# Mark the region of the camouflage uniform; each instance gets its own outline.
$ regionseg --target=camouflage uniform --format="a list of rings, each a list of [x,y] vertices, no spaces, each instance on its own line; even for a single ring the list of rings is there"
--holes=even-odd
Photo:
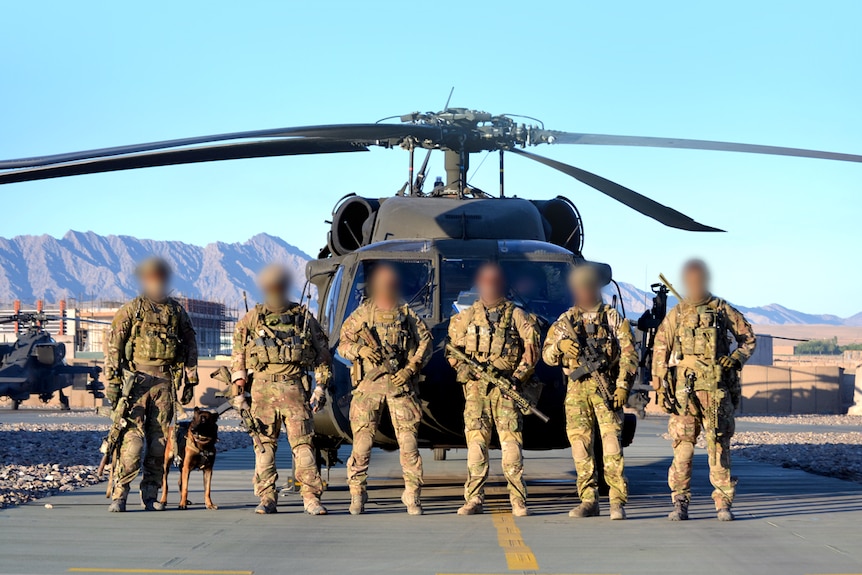
[[[577,489],[582,503],[598,502],[598,486],[593,449],[593,428],[597,424],[602,443],[604,477],[609,487],[611,503],[625,504],[627,500],[627,485],[624,473],[624,461],[620,444],[621,426],[616,414],[601,395],[595,374],[575,379],[579,365],[577,359],[564,354],[558,344],[565,339],[577,342],[581,349],[585,347],[587,324],[595,326],[595,337],[609,364],[608,370],[601,374],[609,385],[611,396],[616,388],[628,389],[637,368],[638,359],[629,322],[621,317],[614,308],[606,304],[601,304],[587,311],[576,306],[569,309],[551,326],[543,348],[543,359],[549,365],[562,365],[564,373],[569,377],[565,406],[567,429],[577,475]]]
[[[537,363],[540,345],[540,334],[534,317],[503,298],[491,307],[478,301],[452,318],[450,322],[448,333],[450,343],[480,364],[492,367],[498,375],[524,382],[531,376]],[[510,500],[524,502],[528,493],[523,479],[522,432],[523,415],[516,404],[496,387],[491,387],[471,378],[463,382],[466,401],[464,414],[467,449],[468,478],[465,484],[465,499],[468,503],[475,500],[484,501],[484,488],[489,472],[488,452],[492,434],[492,426],[496,427],[501,446],[502,471],[507,481]]]
[[[187,313],[176,300],[169,298],[159,304],[141,295],[126,304],[115,314],[108,337],[105,369],[108,386],[121,386],[125,370],[144,374],[143,381],[134,385],[130,393],[130,421],[122,440],[115,470],[112,499],[125,501],[131,483],[141,467],[141,452],[146,445],[146,457],[143,463],[143,476],[140,486],[142,502],[155,500],[162,485],[166,437],[175,415],[176,391],[184,376],[188,385],[197,385],[197,345],[194,331]],[[185,374],[181,372],[180,366],[184,366]]]
[[[674,458],[669,471],[669,484],[675,502],[678,498],[689,501],[694,446],[701,430],[705,428],[711,480],[716,509],[729,509],[733,501],[735,481],[731,476],[730,441],[735,429],[734,412],[740,397],[738,371],[721,368],[717,360],[728,355],[741,367],[755,350],[755,336],[751,326],[740,312],[723,300],[712,296],[700,303],[681,302],[667,315],[656,333],[652,371],[654,377],[664,380],[670,377],[674,379],[679,413],[671,415],[668,429],[673,444]],[[729,334],[731,333],[739,346],[730,354]]]
[[[352,362],[351,377],[354,386],[349,416],[353,440],[353,449],[347,464],[347,477],[351,495],[364,495],[373,440],[377,431],[384,405],[388,405],[400,452],[400,459],[405,485],[405,494],[417,499],[423,483],[422,461],[418,450],[417,435],[421,417],[421,409],[418,399],[419,370],[429,361],[432,350],[432,338],[425,324],[406,304],[394,310],[377,309],[371,300],[361,304],[343,323],[340,334],[339,353]],[[407,368],[414,374],[404,386],[398,386],[386,370],[362,358],[359,354],[363,347],[376,347],[375,340],[381,345],[389,344],[399,357],[395,369]]]
[[[276,450],[282,426],[286,428],[288,441],[291,447],[296,478],[300,483],[303,496],[319,497],[324,488],[317,466],[313,446],[313,418],[303,380],[307,370],[314,369],[317,384],[325,389],[331,377],[331,357],[326,336],[316,319],[300,304],[288,303],[284,309],[271,310],[259,304],[238,321],[234,334],[231,370],[233,381],[244,379],[251,384],[251,412],[260,425],[263,452],[255,452],[254,492],[264,503],[277,502],[276,484],[278,477],[276,466]]]

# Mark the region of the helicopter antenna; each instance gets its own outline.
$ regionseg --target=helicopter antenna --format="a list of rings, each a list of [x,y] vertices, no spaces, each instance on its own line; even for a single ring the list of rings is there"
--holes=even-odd
[[[454,91],[454,87],[455,86],[451,87],[450,92],[446,101],[443,112],[448,111],[450,102]]]

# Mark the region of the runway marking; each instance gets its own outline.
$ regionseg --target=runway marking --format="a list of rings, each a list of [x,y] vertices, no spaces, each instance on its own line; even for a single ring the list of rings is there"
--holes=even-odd
[[[254,571],[246,570],[206,570],[184,569],[157,569],[135,568],[86,568],[74,567],[68,569],[68,572],[87,573],[123,573],[146,574],[161,574],[184,575],[254,575]]]
[[[531,549],[523,540],[520,530],[515,523],[514,517],[506,504],[496,501],[487,506],[491,512],[493,524],[497,531],[498,541],[499,546],[504,550],[508,569],[512,571],[535,571],[539,569],[536,558]]]

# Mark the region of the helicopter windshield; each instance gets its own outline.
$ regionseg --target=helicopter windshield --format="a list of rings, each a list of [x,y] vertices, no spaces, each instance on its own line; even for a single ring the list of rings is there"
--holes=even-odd
[[[499,262],[506,276],[508,288],[508,297],[519,306],[550,323],[554,321],[569,307],[571,302],[567,287],[566,280],[570,267],[568,262],[554,261],[503,260]],[[478,269],[486,260],[474,259],[444,259],[441,269],[442,308],[441,315],[445,319],[472,304],[478,298],[472,281]]]
[[[430,318],[433,311],[433,280],[431,262],[427,260],[387,260],[382,259],[362,261],[355,275],[347,306],[345,317],[352,313],[366,297],[366,284],[368,275],[375,264],[384,263],[395,268],[401,280],[402,298],[420,318]]]

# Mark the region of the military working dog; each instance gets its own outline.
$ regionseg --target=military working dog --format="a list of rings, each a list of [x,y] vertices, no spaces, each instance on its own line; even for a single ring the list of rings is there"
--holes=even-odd
[[[218,440],[218,413],[202,410],[195,407],[192,420],[178,423],[176,429],[172,429],[168,436],[164,462],[164,474],[160,501],[163,507],[167,505],[169,467],[175,462],[181,470],[178,484],[180,493],[179,509],[186,509],[190,503],[188,499],[188,490],[190,473],[194,469],[203,470],[205,503],[207,509],[217,509],[211,498],[211,487],[213,468],[216,457],[216,444]]]

